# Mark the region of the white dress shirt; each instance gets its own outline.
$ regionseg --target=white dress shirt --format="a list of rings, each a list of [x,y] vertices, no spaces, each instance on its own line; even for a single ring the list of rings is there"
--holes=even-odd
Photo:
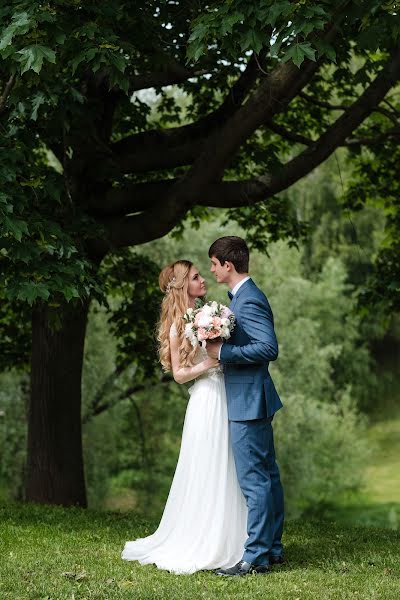
[[[239,289],[246,281],[250,279],[250,276],[247,276],[238,282],[231,291],[231,292],[233,296],[237,293]]]

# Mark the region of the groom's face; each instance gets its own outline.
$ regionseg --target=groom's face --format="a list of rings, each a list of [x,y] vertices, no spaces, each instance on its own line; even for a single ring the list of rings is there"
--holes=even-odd
[[[229,278],[229,270],[227,269],[227,265],[226,261],[222,266],[218,259],[214,256],[211,256],[211,266],[210,270],[215,276],[217,283],[226,283]]]

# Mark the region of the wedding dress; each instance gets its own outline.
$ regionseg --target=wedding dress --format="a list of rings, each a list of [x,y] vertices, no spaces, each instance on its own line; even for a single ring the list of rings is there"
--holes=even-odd
[[[219,567],[231,567],[242,558],[247,532],[247,509],[244,497],[238,484],[233,455],[230,443],[225,388],[222,369],[218,367],[210,370],[199,377],[189,389],[190,396],[184,422],[180,452],[176,469],[168,497],[158,529],[150,536],[127,542],[121,555],[123,560],[136,560],[143,564],[154,564],[159,568],[178,574],[189,574],[199,570],[210,570]],[[203,361],[207,353],[199,348],[196,362]]]

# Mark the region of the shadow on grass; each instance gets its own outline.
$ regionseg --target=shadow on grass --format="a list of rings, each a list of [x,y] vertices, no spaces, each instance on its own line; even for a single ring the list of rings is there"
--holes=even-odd
[[[383,566],[398,564],[400,557],[400,536],[398,532],[373,527],[369,528],[351,526],[347,528],[329,521],[297,520],[288,522],[285,531],[285,553],[288,560],[283,570],[288,570],[308,568],[320,568],[329,563],[334,563],[343,566],[347,563],[365,563],[373,566],[378,563]]]

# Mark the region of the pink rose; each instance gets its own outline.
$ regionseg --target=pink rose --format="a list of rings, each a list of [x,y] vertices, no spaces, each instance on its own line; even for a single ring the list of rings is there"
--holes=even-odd
[[[217,317],[213,317],[212,322],[213,327],[220,327],[221,325],[221,318]]]
[[[224,307],[224,309],[222,311],[221,316],[224,318],[230,318],[228,317],[234,313],[227,307]]]
[[[208,332],[208,339],[214,339],[219,337],[220,335],[220,331],[215,329]]]
[[[203,341],[203,340],[207,339],[207,330],[201,327],[198,329],[197,336],[199,341]]]

